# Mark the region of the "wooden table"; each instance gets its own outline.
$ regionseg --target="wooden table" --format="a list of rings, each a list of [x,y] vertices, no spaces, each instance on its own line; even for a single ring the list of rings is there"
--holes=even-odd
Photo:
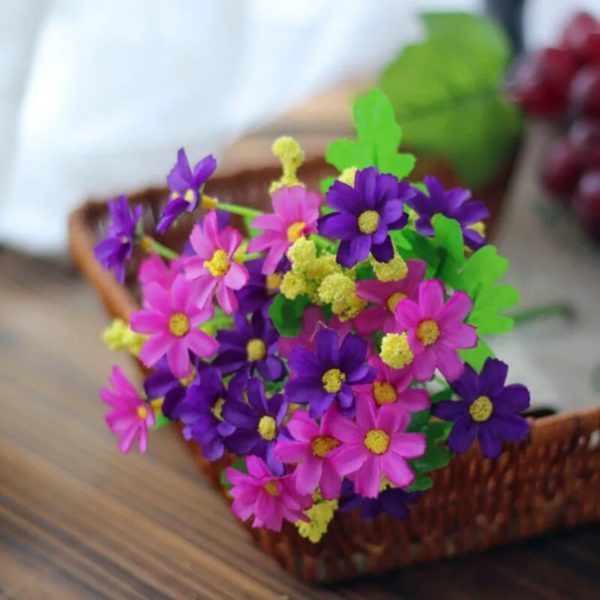
[[[593,526],[446,562],[419,566],[383,576],[325,588],[310,587],[294,580],[254,546],[217,494],[206,484],[173,429],[165,428],[152,436],[148,455],[121,456],[103,421],[105,408],[97,396],[115,360],[133,377],[137,374],[126,358],[112,355],[100,342],[100,332],[107,320],[92,290],[68,268],[0,250],[0,599],[177,598],[367,599],[408,598],[496,598],[583,599],[600,597],[600,526]],[[321,105],[325,110],[295,112],[283,126],[273,125],[268,134],[284,129],[303,133],[300,137],[312,147],[322,147],[324,128],[328,137],[347,126],[347,113],[339,113],[340,97],[334,95]],[[244,141],[228,155],[230,168],[264,158],[268,150],[267,137],[258,135]]]

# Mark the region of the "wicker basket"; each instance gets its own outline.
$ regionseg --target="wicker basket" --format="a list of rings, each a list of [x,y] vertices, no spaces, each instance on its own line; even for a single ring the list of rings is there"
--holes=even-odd
[[[560,528],[600,519],[600,408],[584,412],[545,417],[532,421],[530,438],[522,444],[512,444],[497,461],[484,460],[477,448],[454,459],[448,468],[433,473],[434,485],[413,508],[407,521],[399,522],[385,515],[372,520],[361,520],[356,513],[337,513],[321,543],[313,544],[300,537],[294,527],[287,523],[281,533],[249,529],[257,544],[291,573],[307,581],[329,582],[393,569],[397,567],[483,549]],[[94,260],[93,247],[104,231],[107,216],[106,201],[90,201],[70,216],[70,245],[74,260],[98,292],[110,314],[125,319],[139,306],[134,276],[139,256],[134,258],[128,286],[122,286]],[[268,183],[280,174],[275,167],[215,177],[208,186],[208,193],[236,203],[265,208]],[[166,189],[150,189],[129,197],[143,205],[145,225],[151,232],[167,196]],[[215,463],[205,461],[196,443],[190,442],[191,451],[200,466],[218,490],[221,472],[228,463],[227,457]],[[302,168],[302,178],[313,187],[328,171],[322,161],[310,161]],[[194,221],[190,216],[161,241],[176,248],[182,245]]]

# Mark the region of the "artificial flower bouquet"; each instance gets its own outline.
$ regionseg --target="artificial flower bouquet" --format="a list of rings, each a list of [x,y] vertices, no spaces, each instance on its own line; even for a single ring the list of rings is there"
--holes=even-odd
[[[156,229],[162,235],[190,212],[197,221],[179,254],[142,231],[142,206],[130,204],[124,195],[110,203],[111,223],[94,251],[101,264],[123,282],[136,252],[146,254],[135,274],[144,306],[131,314],[129,323],[117,319],[104,334],[109,347],[129,350],[150,371],[140,392],[116,366],[100,398],[110,407],[105,419],[125,454],[135,445],[145,453],[149,432],[169,422],[178,422],[185,438],[198,444],[205,460],[226,462],[221,484],[229,497],[234,515],[255,527],[279,532],[286,521],[305,539],[321,544],[335,513],[353,511],[366,519],[385,513],[402,520],[432,485],[431,471],[445,468],[454,457],[478,445],[485,458],[497,459],[508,442],[520,442],[528,437],[528,422],[522,415],[531,401],[526,386],[507,383],[508,366],[496,358],[484,338],[511,329],[512,319],[503,313],[519,301],[515,288],[497,283],[509,265],[485,239],[486,207],[463,188],[445,189],[435,177],[409,180],[415,157],[398,151],[401,133],[386,97],[377,89],[355,102],[356,140],[336,140],[325,155],[340,175],[323,181],[321,192],[305,188],[298,170],[305,156],[292,138],[279,138],[272,149],[282,162],[282,175],[270,187],[272,210],[264,213],[208,195],[205,188],[217,165],[212,155],[202,159],[192,168],[183,149],[167,178],[170,194]],[[230,215],[245,225],[245,234],[232,226]]]

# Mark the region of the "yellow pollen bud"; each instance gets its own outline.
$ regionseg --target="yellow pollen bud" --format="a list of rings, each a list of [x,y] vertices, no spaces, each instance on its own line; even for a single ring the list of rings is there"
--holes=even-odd
[[[341,273],[334,273],[325,277],[322,281],[318,291],[321,301],[325,303],[333,303],[340,302],[345,303],[350,296],[354,296],[356,291],[356,284],[348,275]]]
[[[332,368],[325,372],[322,377],[322,382],[325,390],[329,393],[335,393],[339,392],[346,377],[345,373],[336,368]]]
[[[390,442],[390,437],[386,432],[380,429],[372,429],[367,432],[364,439],[364,444],[370,452],[377,455],[381,455],[387,452]]]
[[[375,381],[373,385],[373,392],[375,400],[378,405],[395,403],[397,400],[397,393],[395,388],[388,382],[383,382]]]
[[[358,222],[358,227],[360,232],[364,234],[372,234],[376,232],[378,228],[379,222],[379,215],[376,211],[372,210],[368,210],[359,215]]]
[[[215,198],[205,195],[204,194],[201,198],[201,207],[207,210],[212,210],[217,208],[219,204],[218,200]]]
[[[282,275],[279,273],[274,273],[266,276],[266,285],[268,294],[273,294],[277,292],[281,284],[282,279]]]
[[[149,413],[149,409],[144,406],[139,406],[137,409],[137,415],[140,420],[144,420],[148,417]]]
[[[306,222],[298,221],[289,226],[287,230],[287,238],[288,242],[293,243],[297,241],[303,234],[304,229],[306,226]]]
[[[261,417],[258,424],[258,433],[264,440],[268,441],[272,441],[276,437],[277,433],[277,424],[275,420],[272,416],[266,415]]]
[[[215,402],[210,411],[213,415],[218,421],[223,421],[222,412],[223,407],[225,402],[223,398],[218,398]]]
[[[493,410],[493,404],[488,396],[480,396],[475,399],[473,403],[470,405],[469,410],[470,415],[474,421],[479,422],[483,422],[488,420],[492,414]]]
[[[357,170],[357,167],[351,167],[344,169],[338,178],[338,180],[347,185],[354,187],[355,182],[355,178]]]
[[[306,292],[306,281],[301,275],[293,271],[288,271],[283,277],[280,288],[282,295],[288,299],[293,300]]]
[[[183,337],[189,332],[190,328],[190,323],[188,318],[186,314],[180,313],[175,313],[170,317],[169,322],[169,330],[174,336],[179,337]]]
[[[287,255],[293,266],[294,271],[299,272],[305,272],[317,258],[316,247],[313,241],[309,240],[304,237],[299,237],[287,251]]]
[[[263,489],[269,494],[272,496],[278,496],[279,492],[276,484],[274,481],[270,481],[265,484]]]
[[[186,387],[188,387],[194,380],[196,376],[197,372],[194,366],[192,366],[190,374],[186,377],[182,378],[179,380],[182,385]]]
[[[195,191],[192,189],[188,189],[185,193],[184,197],[183,197],[185,201],[191,204],[195,201],[196,195]]]
[[[435,343],[438,339],[440,335],[439,327],[435,321],[430,319],[428,319],[423,321],[418,325],[416,335],[420,342],[425,346],[430,346]]]
[[[246,347],[247,353],[247,358],[249,362],[253,362],[263,360],[266,354],[266,348],[265,344],[262,340],[257,338],[254,338],[249,340]]]
[[[285,136],[277,139],[272,146],[272,153],[280,159],[283,173],[280,179],[272,182],[269,191],[271,194],[283,187],[299,185],[303,185],[297,177],[297,171],[304,161],[304,152],[296,140],[291,137]]]
[[[210,260],[203,263],[203,266],[215,277],[223,277],[228,271],[230,267],[230,262],[227,253],[221,249],[217,249]]]
[[[317,457],[322,458],[326,456],[333,450],[339,446],[340,444],[339,440],[330,436],[325,435],[323,436],[318,436],[313,439],[311,443],[311,447],[313,455]]]
[[[376,261],[371,255],[370,261],[376,276],[379,281],[386,282],[402,280],[406,277],[408,270],[406,263],[399,255],[395,255],[391,260],[386,263]]]
[[[395,333],[384,335],[381,345],[381,351],[380,355],[384,363],[394,368],[399,369],[411,364],[414,358],[414,355],[408,343],[408,338],[406,333],[399,334]]]
[[[387,300],[387,306],[389,311],[394,314],[397,306],[400,301],[406,298],[406,295],[400,292],[394,292]]]

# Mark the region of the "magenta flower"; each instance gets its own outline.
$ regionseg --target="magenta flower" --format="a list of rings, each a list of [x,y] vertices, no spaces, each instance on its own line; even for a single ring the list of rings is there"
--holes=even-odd
[[[194,226],[190,238],[196,256],[187,260],[185,267],[185,272],[188,279],[198,282],[198,294],[196,299],[199,306],[205,306],[210,304],[215,293],[220,306],[229,315],[237,309],[238,303],[234,290],[239,290],[246,284],[249,278],[249,274],[246,268],[235,261],[234,256],[242,240],[240,232],[231,227],[226,227],[219,231],[216,211],[211,211],[206,216],[202,224]]]
[[[152,408],[140,398],[136,389],[127,379],[119,367],[115,366],[112,371],[109,381],[113,389],[101,388],[100,395],[102,401],[111,406],[112,410],[106,414],[105,421],[111,430],[119,439],[118,448],[123,453],[128,453],[137,438],[139,451],[144,454],[147,449],[148,428],[154,426],[155,418]]]
[[[398,304],[396,311],[397,331],[408,331],[408,341],[414,357],[411,367],[413,375],[418,381],[427,381],[432,378],[436,367],[449,382],[461,376],[464,366],[456,350],[473,347],[478,343],[475,327],[462,323],[472,308],[472,302],[468,295],[461,291],[455,292],[444,305],[444,288],[440,280],[427,280],[419,286],[418,301],[405,300]]]
[[[323,327],[338,332],[340,340],[343,340],[347,334],[351,332],[352,328],[352,320],[341,321],[337,315],[333,315],[331,319],[326,320],[320,307],[312,306],[308,306],[305,310],[302,319],[302,328],[297,337],[281,337],[278,342],[278,350],[280,355],[285,358],[288,358],[293,349],[298,346],[307,348],[313,352],[316,348],[316,335]]]
[[[207,358],[213,355],[218,347],[217,341],[196,327],[213,316],[213,307],[209,305],[200,309],[196,303],[199,288],[180,275],[175,280],[170,290],[165,290],[157,283],[151,283],[144,287],[144,310],[134,312],[131,316],[131,328],[140,333],[149,334],[150,338],[145,343],[140,353],[140,358],[147,367],[152,367],[166,354],[169,367],[175,377],[180,379],[190,376],[192,367],[189,351],[201,358]]]
[[[142,286],[155,282],[165,289],[170,289],[177,275],[183,273],[184,267],[187,257],[183,257],[173,260],[168,263],[156,254],[153,254],[142,261],[138,273],[138,279]]]
[[[340,447],[332,451],[330,460],[339,474],[353,480],[356,493],[368,498],[376,498],[380,491],[382,475],[397,487],[404,488],[410,485],[414,479],[414,474],[406,460],[422,456],[426,448],[425,435],[418,433],[405,433],[410,421],[409,413],[395,405],[387,404],[378,409],[370,399],[364,398],[357,402],[356,411],[356,422],[337,414],[331,419],[330,430],[333,436],[343,442]]]
[[[296,410],[287,424],[287,428],[294,440],[280,439],[277,443],[275,453],[278,459],[287,464],[298,464],[295,471],[296,477],[296,489],[303,494],[312,494],[319,485],[322,497],[328,499],[340,498],[341,490],[341,479],[330,461],[331,451],[340,446],[340,442],[331,433],[329,424],[333,411],[327,411],[319,424],[309,416],[307,410]]]
[[[317,231],[317,221],[322,198],[315,192],[307,191],[303,186],[282,187],[271,195],[274,213],[260,215],[253,220],[252,227],[265,231],[249,242],[248,252],[257,252],[268,251],[262,270],[263,274],[270,274],[274,273],[280,261],[290,246],[299,238]]]
[[[411,413],[426,410],[430,405],[430,400],[427,391],[423,389],[411,388],[410,385],[413,381],[412,373],[410,367],[403,369],[395,369],[388,366],[377,356],[372,356],[367,363],[376,370],[376,377],[372,383],[354,386],[357,394],[357,402],[366,398],[372,400],[379,406],[390,404],[400,407]]]
[[[313,499],[308,495],[299,494],[296,490],[293,474],[278,477],[274,477],[263,460],[255,456],[249,456],[246,460],[247,474],[230,467],[226,469],[227,478],[232,485],[230,493],[234,499],[232,505],[232,511],[241,521],[245,521],[254,514],[252,528],[263,527],[276,531],[280,531],[284,520],[294,523],[299,520],[309,521],[303,511],[311,505]]]
[[[362,335],[370,334],[381,329],[385,334],[395,330],[395,309],[399,302],[405,298],[416,299],[419,285],[423,279],[427,264],[422,260],[408,260],[407,264],[408,270],[406,277],[402,280],[384,283],[376,280],[362,280],[357,282],[357,295],[375,305],[364,310],[355,318],[355,325],[358,332]]]

